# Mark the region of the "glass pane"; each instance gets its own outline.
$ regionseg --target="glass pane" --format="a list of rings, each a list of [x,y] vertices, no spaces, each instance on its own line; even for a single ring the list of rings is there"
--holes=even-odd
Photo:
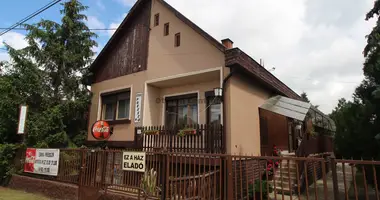
[[[125,99],[127,100],[122,100],[118,101],[118,117],[116,118],[121,119],[129,118],[130,101],[129,99]]]
[[[193,105],[189,107],[191,108],[189,115],[190,116],[192,117],[189,120],[189,124],[197,124],[198,122],[198,108],[197,108],[198,106],[197,105]]]
[[[165,124],[166,122],[165,126],[169,128],[170,127],[174,127],[176,124],[176,119],[177,115],[176,111],[176,107],[167,107],[166,110],[166,115]]]
[[[188,104],[193,105],[197,105],[198,101],[198,99],[196,98],[191,98],[190,100],[189,98]]]
[[[188,99],[179,99],[178,101],[178,105],[181,106],[186,106],[188,103]]]
[[[168,100],[167,102],[167,106],[176,106],[177,104],[177,100]]]
[[[115,115],[115,108],[114,110],[115,106],[115,105],[110,103],[108,104],[104,104],[103,110],[104,112],[104,119],[107,120],[113,120]]]
[[[178,124],[187,124],[187,120],[188,112],[187,106],[181,106],[179,107],[178,108]]]
[[[207,121],[211,124],[221,124],[221,104],[214,104],[209,107],[209,121]]]

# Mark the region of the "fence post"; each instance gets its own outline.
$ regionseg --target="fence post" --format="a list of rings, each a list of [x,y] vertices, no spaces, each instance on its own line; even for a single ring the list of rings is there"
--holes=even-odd
[[[224,185],[226,193],[226,198],[223,199],[230,200],[234,198],[233,195],[233,172],[232,157],[231,155],[227,155],[226,158],[226,164],[224,181]]]
[[[135,127],[135,149],[143,149],[143,131],[142,127]]]
[[[339,190],[337,174],[336,165],[336,160],[334,155],[332,155],[330,161],[332,174],[333,184],[334,196],[334,200],[339,200]]]
[[[85,161],[86,163],[85,152],[86,150],[81,148],[79,152],[80,152],[81,157],[80,158],[81,160],[79,173],[78,188],[78,199],[80,200],[82,199],[82,195],[81,186],[82,186],[84,181],[83,181],[85,174]]]
[[[161,192],[161,200],[165,200],[166,198],[167,192],[166,187],[167,189],[167,181],[169,174],[167,173],[169,170],[169,166],[167,153],[163,152],[161,153],[160,154],[160,163],[161,167],[160,178],[160,184],[162,185]]]

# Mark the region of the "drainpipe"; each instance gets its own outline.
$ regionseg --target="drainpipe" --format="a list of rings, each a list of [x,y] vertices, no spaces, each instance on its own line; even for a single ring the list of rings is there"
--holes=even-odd
[[[224,137],[223,135],[224,142],[224,146],[223,153],[226,153],[226,146],[227,148],[226,141],[227,141],[226,138],[226,113],[225,96],[226,96],[225,93],[226,87],[225,87],[227,82],[232,76],[235,72],[234,68],[230,68],[231,70],[229,74],[224,78],[222,85],[223,95],[222,94],[223,102],[223,129]]]

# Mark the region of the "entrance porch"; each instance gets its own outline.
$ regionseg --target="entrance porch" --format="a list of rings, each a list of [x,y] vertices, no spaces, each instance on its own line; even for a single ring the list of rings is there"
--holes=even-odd
[[[139,147],[147,151],[157,151],[162,150],[180,152],[196,152],[219,153],[225,152],[225,141],[223,132],[222,117],[222,106],[221,97],[215,96],[214,89],[221,87],[221,68],[207,70],[148,81],[145,85],[144,113],[142,126],[136,128],[136,141]]]

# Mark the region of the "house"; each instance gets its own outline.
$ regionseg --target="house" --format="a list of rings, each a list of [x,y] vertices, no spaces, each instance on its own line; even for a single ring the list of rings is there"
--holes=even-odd
[[[92,126],[98,120],[106,120],[113,129],[111,137],[107,139],[107,145],[111,147],[133,148],[137,147],[152,148],[168,148],[175,150],[259,155],[263,152],[269,152],[268,148],[274,144],[289,152],[293,151],[294,137],[288,137],[294,124],[290,116],[267,107],[261,108],[268,100],[279,97],[292,100],[299,103],[302,98],[243,51],[233,45],[233,41],[227,38],[219,42],[180,13],[163,0],[139,0],[131,9],[119,27],[90,67],[90,84],[93,95],[89,118],[89,130],[87,139],[89,144],[95,144],[100,142],[91,134]],[[191,135],[184,137],[178,133],[186,133],[183,124],[193,128],[188,130]],[[289,126],[290,120],[293,125]]]

